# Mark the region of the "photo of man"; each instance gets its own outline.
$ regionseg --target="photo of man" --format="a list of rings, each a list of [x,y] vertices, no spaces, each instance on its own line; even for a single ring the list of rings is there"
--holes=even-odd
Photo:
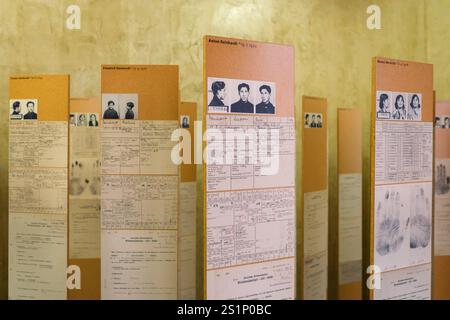
[[[254,113],[254,106],[252,103],[248,101],[248,99],[250,92],[250,86],[246,83],[242,83],[238,85],[238,91],[240,99],[240,100],[236,102],[231,105],[231,112],[234,113]]]
[[[127,119],[131,120],[135,118],[134,111],[133,112],[134,104],[133,102],[127,102],[126,107],[127,110],[125,115],[125,119]]]
[[[190,127],[189,122],[189,116],[181,116],[181,127],[184,128],[188,128]]]
[[[262,85],[259,89],[261,96],[261,103],[259,103],[256,107],[256,113],[263,114],[274,114],[275,112],[275,108],[271,102],[270,103],[271,95],[272,91],[270,86],[266,85]]]
[[[305,115],[305,122],[304,124],[305,128],[310,128],[310,115],[311,114],[307,113]]]
[[[24,119],[29,120],[36,120],[37,118],[37,112],[36,114],[34,110],[35,106],[35,103],[32,101],[28,101],[26,105],[27,107],[28,112],[24,115]]]
[[[107,102],[107,108],[104,112],[103,118],[106,119],[119,119],[119,116],[116,110],[115,109],[115,102],[111,100]]]
[[[98,125],[97,114],[90,114],[89,125],[89,127],[98,127]]]
[[[210,102],[208,106],[225,106],[224,102],[225,96],[225,82],[221,81],[216,81],[212,83],[211,88],[211,89],[213,93],[213,97]]]
[[[18,120],[22,119],[21,108],[21,106],[20,101],[14,101],[12,107],[13,111],[12,111],[10,119],[14,120]]]
[[[311,120],[310,128],[317,128],[316,116],[317,115],[313,114],[312,113]]]
[[[70,114],[69,119],[69,125],[72,126],[76,126],[76,114]]]
[[[445,117],[444,122],[443,128],[446,129],[450,129],[450,117]]]
[[[443,127],[441,122],[441,118],[439,117],[435,117],[435,128],[438,128],[439,129]]]
[[[322,118],[321,114],[318,114],[317,117],[317,125],[316,127],[318,128],[322,128]]]

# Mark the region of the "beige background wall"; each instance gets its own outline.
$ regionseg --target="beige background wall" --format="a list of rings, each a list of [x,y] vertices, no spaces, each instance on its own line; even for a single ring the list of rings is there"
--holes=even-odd
[[[369,137],[371,58],[376,55],[435,63],[435,84],[438,99],[450,99],[449,83],[450,75],[448,38],[450,34],[449,22],[450,0],[253,0],[78,0],[17,0],[0,2],[0,249],[0,298],[7,298],[7,161],[8,157],[7,136],[8,79],[11,74],[67,73],[71,75],[71,97],[86,97],[100,95],[100,65],[117,63],[128,64],[180,64],[181,100],[198,102],[200,116],[202,105],[202,37],[206,34],[235,37],[295,45],[296,55],[296,108],[300,111],[300,98],[303,94],[328,98],[329,114],[330,208],[334,220],[336,204],[336,107],[354,107],[363,110],[365,182],[365,192],[368,192]],[[71,31],[65,28],[66,7],[70,4],[78,4],[82,11],[82,30]],[[371,31],[366,28],[366,9],[373,2],[382,8],[382,30]],[[330,297],[335,297],[336,286],[331,282]],[[335,266],[335,257],[330,257],[331,266]],[[331,267],[330,278],[335,278]],[[368,213],[368,201],[364,206]]]

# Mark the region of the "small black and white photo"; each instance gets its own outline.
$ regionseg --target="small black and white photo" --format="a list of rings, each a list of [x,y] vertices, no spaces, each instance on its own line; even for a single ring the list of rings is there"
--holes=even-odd
[[[231,97],[233,102],[231,103],[230,110],[231,113],[239,113],[254,114],[255,112],[254,100],[255,95],[254,88],[250,87],[249,81],[233,80],[232,90]]]
[[[84,113],[77,113],[77,126],[80,127],[86,127],[87,125],[87,115]]]
[[[386,120],[392,119],[391,118],[392,111],[391,106],[392,93],[388,92],[377,92],[376,111],[377,119]]]
[[[407,120],[417,121],[421,121],[422,119],[422,98],[421,94],[412,93],[408,93],[408,107]]]
[[[180,124],[181,128],[186,128],[184,129],[190,128],[190,117],[187,115],[181,115],[180,118]]]
[[[88,126],[91,127],[98,127],[99,125],[98,118],[98,114],[94,113],[90,113],[92,114],[89,114],[89,119]]]
[[[228,87],[226,79],[222,79],[208,78],[208,112],[216,112],[229,113],[229,105],[227,97],[227,93]]]
[[[258,91],[256,100],[257,102],[255,109],[256,114],[275,114],[275,107],[274,102],[276,99],[275,87],[273,84],[265,83],[255,83]]]
[[[395,120],[406,120],[407,118],[407,95],[403,93],[393,93],[393,98],[392,119]]]
[[[77,114],[73,113],[72,112],[69,116],[69,125],[72,126],[77,126]]]
[[[138,113],[139,109],[138,100],[138,94],[120,94],[118,95],[119,101],[119,117],[120,119],[131,120],[138,120]]]
[[[38,99],[14,99],[10,101],[10,120],[38,120]]]
[[[119,95],[117,94],[103,94],[102,97],[102,107],[103,119],[119,119]]]
[[[320,113],[305,113],[304,118],[304,126],[305,128],[309,128],[316,129],[323,128],[323,115]]]
[[[435,128],[438,129],[450,129],[450,115],[437,115],[435,118]]]

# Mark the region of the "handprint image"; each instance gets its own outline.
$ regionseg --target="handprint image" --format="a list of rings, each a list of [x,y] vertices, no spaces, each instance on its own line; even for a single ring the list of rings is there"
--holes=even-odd
[[[83,180],[83,175],[84,167],[82,163],[78,161],[74,161],[71,166],[70,178],[69,193],[70,195],[74,196],[78,196],[83,193],[88,183],[89,182],[84,179]]]
[[[448,193],[450,189],[450,177],[447,175],[446,166],[442,164],[439,164],[436,169],[436,178],[435,185],[436,193],[439,195],[443,195]]]
[[[92,195],[99,195],[100,193],[100,172],[101,162],[98,160],[97,160],[93,163],[92,168],[92,175],[91,180],[90,178],[91,183],[89,187],[90,191]]]
[[[423,248],[427,247],[430,241],[431,235],[431,223],[430,218],[428,213],[431,212],[430,198],[426,197],[424,190],[422,187],[416,193],[415,197],[411,206],[411,219],[410,242],[410,249]]]
[[[403,205],[402,205],[399,192],[396,192],[387,190],[384,197],[378,202],[376,215],[377,221],[376,249],[379,255],[384,256],[398,251],[403,243],[405,236],[404,236],[408,223],[402,228],[401,223],[400,216]]]

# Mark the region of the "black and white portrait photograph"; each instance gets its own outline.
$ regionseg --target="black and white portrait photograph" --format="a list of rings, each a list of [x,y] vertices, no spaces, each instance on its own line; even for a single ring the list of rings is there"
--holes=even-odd
[[[392,117],[390,117],[394,120],[406,120],[407,118],[407,95],[403,93],[392,93],[393,99]]]
[[[186,128],[184,129],[190,128],[190,119],[188,115],[181,115],[180,118],[180,124],[181,128]]]
[[[436,116],[435,119],[435,128],[438,129],[442,129],[443,127],[442,120],[442,116]]]
[[[231,95],[232,101],[230,108],[230,113],[244,113],[251,114],[255,113],[255,108],[254,104],[255,98],[255,93],[254,88],[250,87],[249,81],[238,81],[234,80],[233,83]]]
[[[92,114],[89,114],[89,119],[88,126],[91,127],[98,127],[99,125],[98,118],[98,114],[94,113],[90,113]]]
[[[256,103],[257,101],[255,113],[259,114],[275,114],[275,109],[276,93],[275,86],[271,83],[265,83],[259,82],[261,83],[255,83],[258,91],[256,95]]]
[[[444,118],[442,128],[445,129],[450,129],[450,116],[445,116],[444,115],[443,120]]]
[[[14,99],[10,101],[10,120],[38,120],[38,99]]]
[[[228,92],[230,88],[230,83],[229,79],[213,78],[208,78],[208,113],[229,113],[229,105]]]
[[[77,116],[77,126],[80,127],[86,127],[87,125],[87,114],[83,113],[78,113]]]
[[[377,94],[376,109],[377,119],[387,120],[391,119],[392,110],[391,107],[392,92],[382,92],[378,91]]]
[[[77,126],[77,115],[75,113],[71,113],[69,116],[69,125],[72,126]]]
[[[118,95],[119,101],[119,115],[120,119],[131,120],[138,120],[138,108],[139,110],[138,101],[138,94],[120,94]]]
[[[103,94],[102,97],[102,109],[103,119],[119,119],[119,95],[117,94]]]
[[[409,93],[408,96],[408,107],[407,120],[420,121],[422,120],[422,98],[421,94]]]

